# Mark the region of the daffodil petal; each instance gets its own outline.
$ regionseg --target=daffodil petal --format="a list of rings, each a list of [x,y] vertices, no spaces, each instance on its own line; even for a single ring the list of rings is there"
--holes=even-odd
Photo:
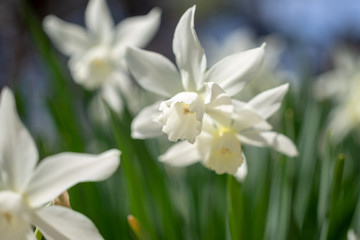
[[[85,22],[91,36],[96,41],[103,43],[110,43],[113,37],[113,32],[114,23],[112,18],[108,7],[105,0],[90,0],[87,6],[85,13]]]
[[[199,89],[203,80],[203,75],[206,69],[206,58],[202,47],[199,41],[194,28],[194,18],[196,6],[191,7],[183,15],[179,21],[174,34],[173,45],[173,50],[176,57],[176,62],[179,68],[182,77],[183,85],[186,91],[195,91]]]
[[[318,100],[322,101],[326,99],[339,97],[340,96],[344,96],[342,95],[346,94],[348,84],[344,84],[344,82],[343,81],[339,81],[339,79],[343,79],[346,75],[345,75],[340,71],[333,70],[325,73],[321,75],[317,81],[315,81],[313,85],[314,95]],[[351,71],[353,70],[349,70],[347,71]]]
[[[248,171],[246,160],[244,154],[242,154],[244,160],[243,161],[243,162],[240,167],[239,167],[234,175],[234,177],[235,177],[237,181],[242,182],[243,182],[247,175]]]
[[[132,74],[140,85],[147,90],[155,93],[165,97],[170,97],[183,90],[181,83],[180,76],[175,66],[166,58],[160,54],[136,48],[132,48],[128,47],[126,54],[126,57],[128,64],[129,69]]]
[[[166,152],[159,157],[159,160],[172,166],[179,167],[184,167],[193,164],[197,162],[201,159],[201,157],[198,151],[196,144],[191,144],[187,141],[183,141],[175,144],[169,148]]]
[[[288,90],[289,84],[284,84],[280,86],[275,88],[270,89],[259,94],[253,98],[248,102],[248,105],[254,109],[257,112],[265,119],[266,119],[273,115],[280,107],[283,99]]]
[[[113,81],[110,81],[104,84],[103,85],[101,89],[101,96],[102,98],[114,112],[121,113],[124,105],[123,100],[120,94],[121,89],[119,87],[116,83],[117,80],[114,79]],[[126,81],[128,79],[118,79],[119,81],[124,80]]]
[[[330,130],[331,136],[334,142],[334,143],[338,143],[342,140],[343,140],[346,135],[351,131],[353,127],[357,126],[358,122],[356,121],[351,121],[351,117],[349,117],[347,112],[344,107],[343,109],[339,106],[331,111],[330,116],[330,120],[328,124],[328,129]]]
[[[34,213],[33,220],[33,224],[38,227],[46,239],[87,239],[92,240],[99,239],[103,239],[96,227],[87,217],[82,214],[68,208],[63,207],[59,206],[49,206],[41,208]]]
[[[141,16],[130,17],[125,19],[118,24],[115,31],[116,31],[115,42],[117,43],[114,48],[120,48],[125,49],[126,46],[144,47],[154,36],[158,29],[160,25],[161,15],[161,9],[157,8],[153,8],[147,15]]]
[[[3,185],[10,189],[21,191],[31,176],[38,159],[38,152],[34,141],[27,130],[21,122],[16,111],[16,106],[14,97],[12,91],[6,87],[1,91],[0,106],[0,179],[1,185]]]
[[[80,54],[84,52],[89,47],[90,43],[85,29],[79,26],[74,24],[68,23],[60,19],[53,15],[50,15],[44,18],[43,24],[44,30],[50,38],[51,40],[59,51],[68,56],[76,54]]]
[[[34,207],[38,207],[60,195],[60,194],[74,185],[81,182],[92,181],[103,181],[115,172],[120,163],[119,159],[120,151],[113,149],[98,155],[73,153],[62,153],[45,158],[36,169],[25,191],[25,196],[26,194],[30,206]]]
[[[214,83],[210,82],[212,83],[205,83],[206,89],[206,96],[205,100],[206,108],[206,113],[212,117],[214,119],[222,123],[226,122],[230,122],[226,125],[230,124],[231,116],[233,112],[234,108],[233,104],[231,99],[218,84]]]
[[[279,152],[284,154],[290,157],[294,157],[298,155],[298,152],[296,147],[292,141],[287,137],[279,133],[270,131],[249,131],[247,132],[242,132],[242,133],[238,135],[240,141],[246,144],[262,147],[263,146],[267,146],[272,148]]]
[[[261,123],[263,127],[267,129],[271,129],[271,125],[267,123],[265,119],[252,109],[247,107],[246,107],[239,109],[233,114],[232,119],[232,128],[238,132],[255,126]]]
[[[261,66],[264,58],[264,50],[265,44],[260,47],[243,52],[231,55],[224,58],[217,63],[208,70],[205,75],[205,82],[214,82],[220,85],[225,91],[229,96],[233,96],[242,90],[244,86],[256,76],[260,71]]]
[[[143,139],[161,136],[163,134],[162,129],[162,124],[159,122],[155,120],[160,114],[159,108],[160,102],[157,102],[141,110],[138,114],[133,120],[131,126],[131,132],[132,138],[139,139]]]

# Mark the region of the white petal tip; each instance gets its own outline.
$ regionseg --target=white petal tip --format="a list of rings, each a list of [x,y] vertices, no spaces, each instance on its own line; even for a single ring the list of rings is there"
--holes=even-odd
[[[288,153],[288,156],[291,157],[296,157],[300,154],[299,153],[296,148],[295,150],[294,148],[294,151],[290,153]]]
[[[115,166],[116,164],[116,168],[118,167],[120,163],[120,159],[121,151],[117,149],[111,149],[109,150],[104,152],[98,155],[98,157],[105,159],[111,159],[111,161],[114,161]]]
[[[135,139],[146,139],[146,137],[145,137],[141,134],[137,132],[132,132],[131,135],[132,138]]]
[[[245,160],[242,165],[238,168],[235,174],[232,175],[236,178],[236,180],[239,182],[243,182],[245,179],[247,175],[248,171],[247,164]]]
[[[144,51],[146,51],[139,48],[132,46],[127,46],[125,50],[125,56],[127,57],[131,57],[138,52]]]
[[[117,149],[111,149],[103,153],[102,154],[106,155],[104,154],[108,155],[112,155],[116,156],[114,155],[120,156],[121,155],[121,151]]]
[[[154,7],[149,13],[149,15],[156,16],[154,17],[159,17],[162,13],[162,9],[159,7]]]
[[[282,93],[283,94],[281,94],[283,98],[288,91],[289,89],[289,83],[284,83],[286,84],[283,84],[275,88],[276,89],[280,90],[278,91]]]
[[[43,22],[42,22],[44,30],[47,31],[51,30],[51,29],[56,27],[57,23],[61,20],[59,18],[54,15],[47,15],[43,20]]]
[[[286,92],[289,88],[289,83],[286,83],[282,85],[279,87],[286,89]]]
[[[288,149],[282,151],[280,151],[284,154],[289,157],[293,158],[298,156],[299,154],[299,153],[295,145],[291,143],[292,144],[288,146]]]
[[[11,94],[12,94],[12,92],[10,88],[6,86],[5,85],[2,89],[1,94],[8,94],[6,95]]]
[[[14,102],[14,96],[12,91],[9,87],[5,86],[1,91],[1,96],[0,94],[1,98],[0,103],[3,101],[9,101],[4,99],[12,99],[10,100]]]

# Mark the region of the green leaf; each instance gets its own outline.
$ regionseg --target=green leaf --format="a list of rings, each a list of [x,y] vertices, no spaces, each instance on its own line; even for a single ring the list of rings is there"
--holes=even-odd
[[[231,239],[236,240],[243,239],[243,231],[245,231],[244,224],[244,199],[242,191],[242,187],[240,183],[238,183],[232,175],[228,175],[227,184],[227,209],[228,221]]]

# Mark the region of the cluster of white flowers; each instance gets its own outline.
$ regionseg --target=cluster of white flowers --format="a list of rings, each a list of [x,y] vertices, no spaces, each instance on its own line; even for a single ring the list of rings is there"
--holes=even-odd
[[[279,133],[271,131],[272,127],[267,121],[279,108],[288,88],[287,84],[262,92],[247,102],[242,102],[232,98],[240,92],[250,80],[258,74],[264,58],[265,44],[257,48],[225,57],[208,69],[205,54],[194,29],[195,6],[187,10],[181,18],[176,28],[173,41],[173,46],[177,67],[162,55],[141,49],[153,36],[158,28],[160,20],[160,10],[156,8],[145,16],[128,18],[115,27],[104,0],[90,0],[85,14],[88,31],[78,26],[63,21],[53,16],[48,16],[44,21],[45,30],[59,50],[70,57],[69,62],[70,71],[75,81],[88,89],[100,89],[111,105],[113,96],[118,94],[119,85],[122,93],[128,92],[129,80],[118,76],[125,75],[127,67],[136,80],[144,89],[162,96],[164,100],[153,104],[143,109],[135,118],[132,124],[132,137],[137,138],[147,138],[160,136],[165,133],[169,140],[177,143],[161,156],[160,160],[174,166],[186,166],[200,161],[207,167],[219,174],[226,173],[235,175],[239,179],[243,178],[247,173],[243,145],[268,146],[291,157],[297,155],[297,149],[290,139]],[[0,109],[0,230],[2,239],[34,239],[31,225],[38,227],[47,239],[98,239],[102,238],[91,221],[81,214],[64,207],[47,204],[76,183],[87,181],[100,181],[110,176],[118,168],[120,151],[111,150],[96,156],[87,154],[63,153],[46,158],[37,166],[38,154],[33,140],[17,116],[13,94],[7,87],[1,91]]]
[[[271,131],[271,126],[266,120],[279,109],[283,98],[288,89],[288,83],[267,91],[258,95],[248,102],[241,102],[230,98],[242,90],[249,81],[254,78],[259,71],[263,61],[265,44],[257,48],[225,57],[207,70],[206,57],[196,34],[194,27],[195,6],[186,11],[180,20],[176,28],[173,41],[173,50],[176,58],[177,68],[168,60],[159,54],[131,47],[127,49],[126,57],[130,71],[141,86],[150,91],[163,96],[166,100],[154,104],[142,110],[135,118],[132,125],[132,137],[137,138],[147,138],[159,136],[165,133],[170,141],[186,140],[173,145],[164,155],[160,156],[160,160],[175,166],[185,166],[200,161],[207,167],[214,170],[218,173],[228,173],[240,177],[245,175],[240,166],[246,167],[242,150],[242,143],[257,146],[269,146],[289,156],[297,156],[297,150],[291,140],[281,134]]]

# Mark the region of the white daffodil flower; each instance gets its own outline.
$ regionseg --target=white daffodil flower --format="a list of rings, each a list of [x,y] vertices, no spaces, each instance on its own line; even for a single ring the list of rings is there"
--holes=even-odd
[[[334,105],[334,107],[330,113],[328,127],[332,133],[333,139],[336,144],[341,141],[353,130],[358,131],[360,124],[360,74],[359,70],[360,62],[360,58],[354,54],[351,50],[339,49],[335,52],[334,59],[334,70],[327,72],[320,76],[314,85],[314,95],[320,100],[329,99]]]
[[[297,156],[298,153],[296,147],[290,139],[279,133],[271,131],[271,126],[266,120],[276,112],[280,107],[282,100],[288,89],[288,83],[280,86],[266,91],[256,96],[247,103],[234,101],[235,110],[230,118],[224,117],[215,120],[205,115],[203,123],[203,131],[197,138],[196,144],[190,144],[185,141],[177,143],[170,148],[166,153],[160,156],[160,160],[174,166],[186,166],[200,161],[207,167],[219,174],[226,173],[235,175],[239,180],[245,177],[247,170],[245,163],[245,158],[242,149],[243,144],[258,146],[268,146],[278,151],[291,157]]]
[[[173,50],[176,58],[177,68],[166,58],[160,54],[131,47],[127,50],[126,57],[130,71],[135,78],[142,87],[167,99],[164,101],[145,108],[137,115],[132,124],[132,137],[137,138],[146,138],[159,136],[165,132],[168,136],[170,141],[185,140],[194,143],[202,128],[202,119],[205,113],[210,115],[218,113],[220,108],[227,112],[232,109],[230,97],[238,93],[258,72],[261,66],[264,54],[264,45],[258,48],[226,57],[206,71],[207,66],[205,54],[196,34],[194,27],[195,6],[186,11],[181,18],[175,30],[173,41]],[[224,90],[229,96],[225,97]]]
[[[101,89],[102,94],[111,107],[116,110],[121,107],[121,98],[115,99],[119,92],[127,99],[133,97],[131,89],[131,81],[126,73],[126,64],[124,58],[125,50],[127,46],[144,47],[153,37],[159,28],[161,11],[156,7],[146,15],[127,18],[115,26],[105,0],[90,0],[86,9],[85,16],[85,21],[87,30],[77,25],[65,22],[53,15],[47,16],[44,20],[44,29],[59,51],[70,57],[68,64],[71,74],[75,82],[81,85],[88,90]]]
[[[119,158],[120,152],[116,150],[110,150],[99,155],[72,153],[62,153],[45,158],[37,166],[38,154],[34,141],[21,122],[17,114],[13,94],[8,88],[4,88],[1,93],[0,104],[0,221],[1,240],[35,239],[31,226],[37,226],[47,239],[103,239],[94,225],[87,217],[68,208],[59,206],[44,206],[49,202],[71,187],[80,182],[104,180],[114,173],[120,163]]]

